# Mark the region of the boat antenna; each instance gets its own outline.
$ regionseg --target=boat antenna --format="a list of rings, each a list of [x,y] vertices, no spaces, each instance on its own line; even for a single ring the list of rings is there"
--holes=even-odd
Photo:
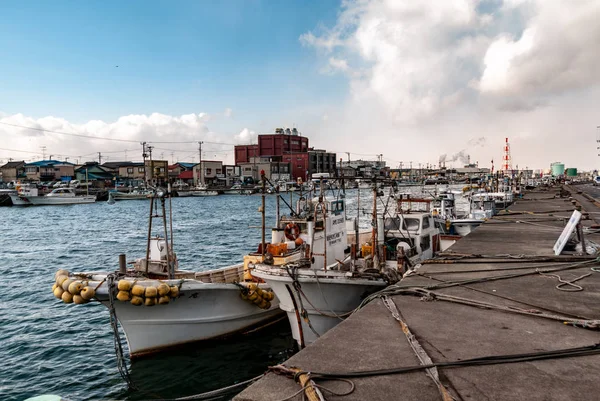
[[[152,226],[153,214],[153,210],[154,200],[152,197],[150,200],[150,210],[148,226],[147,242],[146,255],[145,264],[146,262],[145,271],[146,276],[148,275],[149,257],[150,250],[151,234]]]
[[[159,190],[157,194],[160,197],[162,213],[163,225],[165,236],[165,243],[167,256],[167,265],[169,269],[169,279],[173,279],[174,273],[171,268],[171,264],[170,255],[171,251],[170,248],[168,231],[167,227],[165,197],[168,195],[163,191]]]
[[[169,198],[169,221],[170,231],[171,247],[171,251],[174,252],[173,233],[173,224],[172,203],[172,189],[171,182],[168,182],[167,187],[167,195]],[[174,274],[174,265],[173,267],[173,276]],[[173,259],[173,265],[175,261]]]
[[[379,266],[379,256],[377,238],[378,233],[377,220],[377,186],[374,180],[373,189],[373,201],[372,224],[372,248],[373,262],[374,268]]]
[[[262,184],[261,205],[260,211],[261,211],[262,226],[261,247],[261,253],[263,262],[265,258],[265,246],[266,248],[265,239],[265,223],[266,225],[265,218],[265,192],[266,182],[265,171],[261,170],[260,172]]]

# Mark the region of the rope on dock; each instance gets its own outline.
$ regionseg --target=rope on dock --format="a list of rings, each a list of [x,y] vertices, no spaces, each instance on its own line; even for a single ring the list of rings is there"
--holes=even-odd
[[[347,396],[354,392],[355,388],[355,384],[350,380],[343,378],[327,378],[326,381],[338,381],[347,383],[350,385],[350,389],[345,392],[337,392],[315,382],[312,373],[304,371],[293,367],[289,368],[281,364],[274,366],[268,368],[270,372],[291,378],[302,386],[302,388],[289,396],[276,401],[288,401],[302,393],[310,401],[326,401],[323,392],[328,393],[337,397]]]
[[[479,366],[536,361],[543,360],[586,356],[600,354],[600,343],[596,343],[591,345],[579,347],[537,352],[487,356],[462,360],[441,362],[436,362],[426,365],[409,366],[376,370],[362,371],[338,372],[311,372],[313,379],[324,379],[357,378],[409,373],[434,368],[446,368]]]
[[[414,334],[410,330],[407,324],[402,318],[401,314],[393,300],[387,296],[383,296],[382,300],[387,309],[391,312],[392,316],[399,322],[403,332],[405,335],[413,351],[423,366],[424,365],[429,365],[433,363],[433,361],[418,341]],[[435,384],[439,391],[443,401],[447,401],[456,400],[456,398],[452,396],[440,380],[437,368],[434,367],[426,369],[427,374]]]

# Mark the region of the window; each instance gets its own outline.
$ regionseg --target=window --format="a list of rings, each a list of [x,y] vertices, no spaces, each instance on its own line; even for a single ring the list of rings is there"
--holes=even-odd
[[[223,171],[219,168],[217,169],[216,170],[216,174],[221,174],[222,172]]]
[[[127,169],[127,173],[129,174],[133,174],[133,167],[128,167]]]
[[[431,237],[428,235],[421,238],[421,251],[423,251],[429,249],[431,246]]]
[[[210,168],[206,168],[206,174],[208,175],[212,174],[212,169]]]
[[[302,169],[302,165],[297,165],[298,170],[299,169]]]
[[[144,173],[145,169],[144,167],[138,167],[138,173]]]
[[[430,226],[430,221],[429,217],[425,217],[423,220],[423,221],[422,225],[423,229],[431,227]]]
[[[245,167],[244,170],[244,171],[248,172],[246,171],[252,171],[252,168],[250,167]]]

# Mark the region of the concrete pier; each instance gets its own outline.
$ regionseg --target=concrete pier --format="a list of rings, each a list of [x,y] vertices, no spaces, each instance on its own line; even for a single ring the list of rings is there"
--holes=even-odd
[[[580,250],[568,250],[555,258],[552,248],[575,207],[582,207],[585,242],[588,248],[600,243],[600,236],[593,229],[600,219],[600,209],[594,197],[578,192],[577,186],[532,191],[433,260],[423,264],[416,273],[405,278],[397,286],[400,294],[389,297],[399,312],[400,317],[432,362],[458,361],[471,358],[532,353],[600,344],[600,330],[580,326],[600,318],[600,271],[600,264],[591,256],[582,255]],[[337,396],[324,393],[327,400],[549,400],[596,399],[600,393],[600,354],[480,366],[438,367],[440,386],[424,371],[353,378],[355,389],[350,395]],[[410,344],[401,325],[381,299],[377,299],[325,334],[320,339],[285,362],[285,366],[312,372],[351,372],[399,368],[422,364]],[[300,385],[287,377],[270,373],[236,397],[236,401],[281,400],[299,391]],[[332,381],[317,381],[340,394],[348,390],[349,383]],[[575,286],[562,283],[576,278]],[[453,397],[443,399],[443,392]],[[421,292],[404,291],[410,288]]]

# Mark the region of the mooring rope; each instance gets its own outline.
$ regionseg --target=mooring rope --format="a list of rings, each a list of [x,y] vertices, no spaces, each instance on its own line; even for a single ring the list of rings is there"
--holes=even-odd
[[[118,328],[118,321],[116,311],[114,305],[115,300],[114,297],[114,292],[115,286],[114,281],[117,277],[117,273],[111,273],[106,276],[109,302],[109,310],[110,322],[113,333],[114,345],[117,361],[117,365],[120,375],[127,384],[130,389],[138,390],[131,378],[124,355],[120,335]]]

